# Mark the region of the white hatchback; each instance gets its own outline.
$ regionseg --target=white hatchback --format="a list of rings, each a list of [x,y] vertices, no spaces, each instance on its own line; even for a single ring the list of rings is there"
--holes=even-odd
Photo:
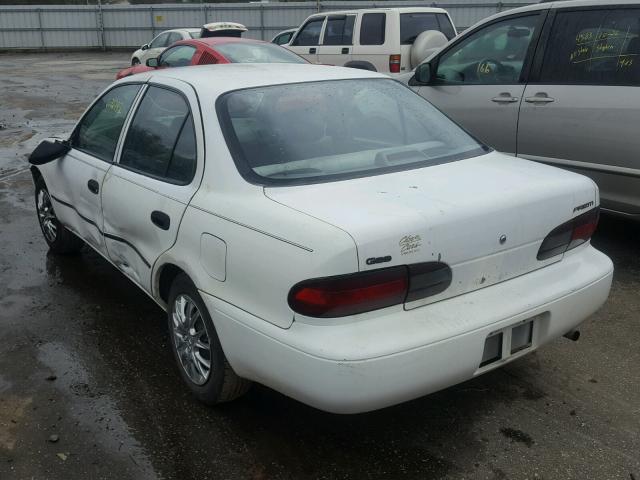
[[[45,239],[54,253],[76,252],[85,243],[107,259],[167,311],[172,348],[184,381],[200,400],[210,404],[233,399],[245,391],[251,379],[320,409],[344,414],[372,410],[419,397],[499,367],[574,329],[605,302],[611,286],[612,262],[589,244],[598,219],[598,190],[590,179],[567,171],[499,154],[479,143],[415,93],[383,75],[360,70],[310,65],[233,64],[170,69],[145,73],[114,83],[88,108],[67,142],[43,142],[31,156],[38,215]]]

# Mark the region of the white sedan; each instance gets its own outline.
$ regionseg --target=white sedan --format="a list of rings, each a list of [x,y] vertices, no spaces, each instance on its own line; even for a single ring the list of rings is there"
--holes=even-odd
[[[173,352],[184,381],[199,399],[211,405],[236,398],[255,381],[323,410],[342,413],[362,412],[396,404],[456,384],[515,360],[559,336],[572,332],[607,300],[613,272],[611,260],[589,244],[598,220],[598,190],[592,181],[580,175],[500,154],[479,143],[419,96],[397,82],[374,72],[313,65],[231,64],[152,71],[113,83],[86,111],[67,142],[44,142],[31,156],[38,215],[45,239],[54,253],[76,252],[85,244],[96,250],[167,311]]]

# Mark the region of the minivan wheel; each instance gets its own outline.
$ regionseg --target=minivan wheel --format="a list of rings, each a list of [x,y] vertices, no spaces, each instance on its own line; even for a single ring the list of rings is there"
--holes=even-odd
[[[68,254],[78,252],[84,244],[84,242],[60,223],[56,216],[52,203],[51,197],[44,181],[40,176],[35,183],[35,197],[38,220],[44,237],[51,251],[58,254]]]
[[[196,288],[186,275],[180,274],[174,281],[170,290],[168,306],[168,321],[170,344],[182,378],[197,398],[205,404],[212,405],[233,400],[244,394],[250,388],[251,382],[237,376],[226,359],[214,326],[208,311]]]

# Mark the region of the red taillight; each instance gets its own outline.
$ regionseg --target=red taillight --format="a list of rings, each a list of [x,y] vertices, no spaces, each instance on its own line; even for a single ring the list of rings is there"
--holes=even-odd
[[[446,264],[434,262],[406,266],[406,265],[337,276],[306,280],[295,285],[289,293],[288,300],[290,307],[297,313],[311,317],[339,317],[372,311],[437,294],[445,290],[451,284],[451,270]]]
[[[401,61],[401,55],[399,54],[389,55],[389,71],[392,73],[400,73]]]
[[[588,241],[596,230],[599,218],[599,207],[597,207],[557,227],[548,234],[545,238],[538,252],[537,259],[544,260],[563,253]]]

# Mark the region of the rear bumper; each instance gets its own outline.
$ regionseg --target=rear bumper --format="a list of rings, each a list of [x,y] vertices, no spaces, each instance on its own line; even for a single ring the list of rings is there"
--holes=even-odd
[[[355,413],[381,408],[419,397],[461,382],[502,365],[529,352],[575,328],[605,302],[610,290],[613,267],[608,257],[588,245],[569,252],[562,261],[514,279],[463,295],[408,311],[394,307],[351,319],[351,323],[336,323],[332,325],[312,325],[295,322],[286,331],[207,294],[202,295],[211,313],[227,358],[239,375],[269,386],[298,400],[323,410],[338,413]],[[535,321],[532,346],[479,369],[487,336],[499,330],[510,332],[510,327],[534,317]]]

